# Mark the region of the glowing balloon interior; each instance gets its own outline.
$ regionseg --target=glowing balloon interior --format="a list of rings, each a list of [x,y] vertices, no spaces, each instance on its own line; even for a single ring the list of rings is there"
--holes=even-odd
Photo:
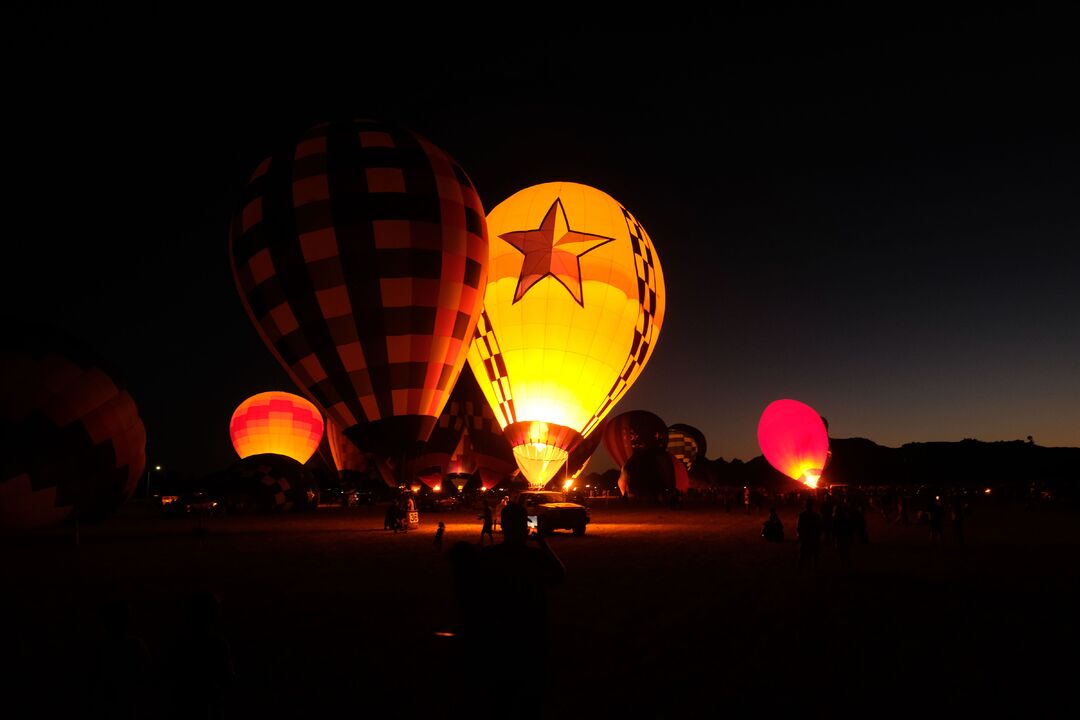
[[[783,399],[772,402],[764,411],[759,422],[758,431],[759,444],[765,457],[773,467],[792,478],[801,482],[812,488],[817,486],[826,463],[829,451],[828,434],[821,417],[813,408],[795,400]]]
[[[314,405],[305,399],[291,393],[272,391],[257,394],[242,402],[234,412],[230,424],[230,433],[234,447],[241,459],[255,455],[268,454],[282,455],[293,459],[302,464],[308,461],[317,448],[322,438],[324,427],[323,419]]]
[[[512,448],[521,472],[534,487],[545,485],[568,459],[568,450],[590,434],[639,376],[655,348],[665,311],[665,288],[660,264],[651,240],[636,219],[622,205],[603,192],[580,184],[562,182],[538,185],[520,191],[495,207],[486,219],[491,240],[484,308],[468,355],[469,363]]]

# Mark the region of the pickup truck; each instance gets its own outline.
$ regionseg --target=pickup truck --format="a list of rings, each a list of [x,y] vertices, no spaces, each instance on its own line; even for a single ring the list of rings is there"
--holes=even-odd
[[[568,502],[563,492],[534,490],[521,492],[512,501],[520,503],[526,508],[530,527],[535,527],[538,534],[546,535],[556,529],[568,529],[578,536],[583,535],[590,520],[588,509],[580,504]]]

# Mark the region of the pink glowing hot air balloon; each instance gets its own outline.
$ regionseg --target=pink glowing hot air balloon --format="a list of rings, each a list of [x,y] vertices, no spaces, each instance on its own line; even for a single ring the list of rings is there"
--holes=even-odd
[[[765,457],[771,465],[784,474],[811,487],[816,487],[827,460],[829,449],[828,434],[821,416],[812,408],[800,402],[789,399],[780,399],[769,404],[762,414],[758,428],[759,445]]]

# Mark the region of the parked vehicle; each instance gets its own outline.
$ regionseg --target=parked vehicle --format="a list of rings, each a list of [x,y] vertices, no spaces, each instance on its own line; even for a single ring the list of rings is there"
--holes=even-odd
[[[530,527],[535,527],[538,534],[546,535],[557,529],[568,529],[578,536],[584,535],[586,528],[591,519],[587,508],[583,505],[567,501],[565,493],[554,491],[523,491],[511,500],[525,506],[528,515]]]

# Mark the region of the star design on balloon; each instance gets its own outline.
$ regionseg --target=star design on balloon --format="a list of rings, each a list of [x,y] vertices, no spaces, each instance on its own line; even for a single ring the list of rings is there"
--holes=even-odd
[[[513,302],[517,303],[533,287],[545,277],[553,277],[563,285],[579,305],[583,305],[580,257],[599,247],[614,241],[614,238],[571,230],[561,200],[557,197],[536,229],[507,232],[498,236],[524,255],[522,266]]]

